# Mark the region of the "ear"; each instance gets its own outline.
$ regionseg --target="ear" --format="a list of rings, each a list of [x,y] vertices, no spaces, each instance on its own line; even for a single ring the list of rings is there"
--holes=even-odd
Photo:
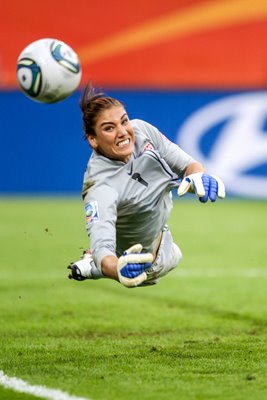
[[[94,150],[96,150],[98,146],[97,144],[97,140],[96,136],[90,135],[89,134],[87,138],[90,145]]]

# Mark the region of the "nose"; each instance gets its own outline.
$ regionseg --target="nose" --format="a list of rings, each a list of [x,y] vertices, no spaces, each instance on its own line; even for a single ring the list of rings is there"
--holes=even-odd
[[[119,137],[122,137],[126,135],[127,133],[127,131],[123,125],[119,125],[118,128],[117,133]]]

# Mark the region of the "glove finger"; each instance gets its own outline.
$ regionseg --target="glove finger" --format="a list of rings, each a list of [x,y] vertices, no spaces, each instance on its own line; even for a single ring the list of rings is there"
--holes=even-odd
[[[140,244],[136,244],[132,246],[125,251],[124,251],[123,255],[125,255],[135,253],[141,253],[141,252],[143,248],[144,247]]]
[[[139,273],[135,271],[128,271],[123,269],[121,272],[121,275],[126,278],[130,278],[130,279],[134,278],[142,273],[142,272]]]
[[[209,190],[210,184],[209,175],[205,174],[203,174],[201,178],[203,186],[204,192],[205,192],[204,195],[200,196],[199,198],[200,202],[205,203],[208,201],[209,195]]]
[[[119,279],[121,283],[125,286],[129,288],[138,286],[144,282],[147,278],[147,275],[144,271],[143,273],[133,278],[129,278],[121,276],[120,277]]]
[[[200,197],[199,196],[199,201],[203,203],[206,203],[208,200],[208,194],[207,192],[204,196]]]
[[[218,183],[218,197],[223,199],[223,197],[224,199],[226,194],[225,191],[225,186],[222,180],[221,179],[216,177],[216,179]]]
[[[214,177],[210,176],[209,185],[209,197],[211,201],[211,202],[215,202],[217,198],[218,192],[218,183],[216,179]]]
[[[153,262],[153,255],[150,253],[133,253],[135,254],[130,254],[121,257],[123,260],[123,264],[138,264],[150,262]]]
[[[127,264],[120,272],[122,276],[129,278],[134,278],[139,275],[152,266],[152,263],[144,263],[142,264]]]
[[[206,193],[205,186],[203,185],[207,184],[206,181],[205,174],[198,174],[198,173],[194,175],[193,184],[195,193],[199,196],[197,197],[201,197],[205,196]]]
[[[183,179],[179,187],[177,192],[178,194],[178,196],[182,196],[189,190],[191,183],[191,182],[190,178],[187,177]]]
[[[127,264],[127,267],[128,271],[132,272],[136,272],[140,273],[147,269],[148,268],[150,268],[152,264],[151,262],[146,262],[148,263],[132,264]]]

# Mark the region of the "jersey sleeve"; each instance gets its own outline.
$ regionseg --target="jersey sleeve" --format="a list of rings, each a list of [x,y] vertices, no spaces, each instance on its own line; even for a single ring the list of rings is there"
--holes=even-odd
[[[161,156],[167,163],[173,172],[175,172],[179,177],[183,177],[186,169],[189,164],[195,161],[193,157],[192,157],[184,151],[176,144],[172,142],[164,135],[154,126],[144,121],[137,120],[139,126],[141,124],[141,129],[150,140],[154,147],[159,152]]]
[[[101,262],[104,257],[110,255],[116,255],[116,232],[117,210],[117,193],[107,185],[102,184],[101,186],[91,187],[87,192],[84,198],[84,202],[86,223],[86,229],[90,238],[90,248],[92,252],[94,260],[98,268],[101,270]]]

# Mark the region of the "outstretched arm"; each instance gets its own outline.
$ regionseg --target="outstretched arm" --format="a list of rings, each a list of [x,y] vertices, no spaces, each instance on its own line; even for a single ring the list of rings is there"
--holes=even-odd
[[[146,270],[152,266],[153,259],[153,255],[150,253],[142,253],[142,244],[137,244],[132,246],[124,252],[120,258],[118,258],[115,256],[105,256],[102,260],[101,264],[102,272],[105,276],[118,281],[122,284],[127,287],[134,287],[139,285],[143,283],[147,278]]]

